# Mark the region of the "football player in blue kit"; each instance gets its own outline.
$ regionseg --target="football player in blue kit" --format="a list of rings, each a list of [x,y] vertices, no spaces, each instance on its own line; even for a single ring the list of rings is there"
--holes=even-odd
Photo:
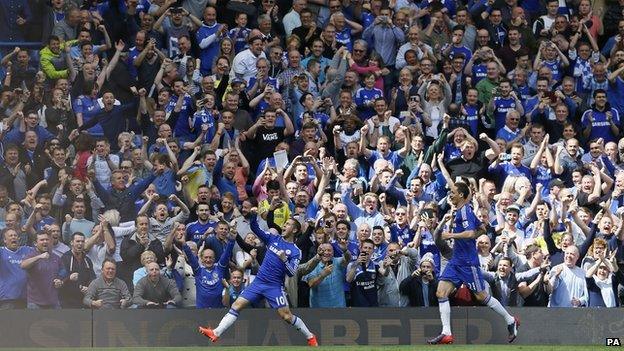
[[[470,188],[463,181],[451,185],[449,196],[449,201],[452,207],[452,220],[450,230],[442,233],[442,239],[454,239],[453,250],[453,255],[442,273],[436,294],[439,302],[439,309],[443,326],[442,333],[429,341],[429,344],[453,344],[453,337],[451,332],[450,313],[450,306],[448,298],[462,283],[467,285],[481,303],[486,305],[505,318],[509,333],[508,342],[512,342],[516,339],[519,323],[518,319],[510,315],[504,308],[497,299],[489,295],[485,289],[477,252],[475,239],[479,234],[480,222],[477,218],[470,204]]]
[[[250,220],[250,226],[254,234],[264,242],[267,248],[266,255],[257,275],[253,282],[248,286],[234,303],[228,312],[222,319],[217,328],[199,327],[199,332],[209,338],[212,342],[216,342],[219,338],[237,319],[240,311],[252,303],[256,303],[264,297],[272,308],[276,309],[280,317],[305,335],[309,346],[318,346],[316,336],[309,331],[303,320],[292,314],[289,308],[284,287],[285,275],[292,276],[296,273],[301,257],[301,251],[293,242],[296,234],[301,233],[301,224],[293,218],[287,220],[283,228],[281,236],[266,232],[259,227],[257,220],[257,214],[253,213]]]

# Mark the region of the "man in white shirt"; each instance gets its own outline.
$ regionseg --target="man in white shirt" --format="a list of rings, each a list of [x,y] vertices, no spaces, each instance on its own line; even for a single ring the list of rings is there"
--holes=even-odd
[[[264,51],[264,42],[262,36],[256,31],[252,31],[250,35],[249,44],[249,48],[237,54],[234,59],[232,65],[231,79],[238,78],[244,79],[248,84],[251,77],[255,77],[257,73],[256,61],[260,58],[266,58]]]
[[[301,26],[302,24],[299,13],[305,8],[307,4],[307,0],[294,0],[291,11],[287,13],[284,17],[282,21],[287,38],[292,34],[293,29]]]
[[[579,249],[575,246],[568,246],[565,250],[564,263],[553,267],[550,273],[549,286],[551,293],[548,307],[576,307],[587,306],[588,300],[588,293],[585,276],[585,270],[575,265],[579,258]]]

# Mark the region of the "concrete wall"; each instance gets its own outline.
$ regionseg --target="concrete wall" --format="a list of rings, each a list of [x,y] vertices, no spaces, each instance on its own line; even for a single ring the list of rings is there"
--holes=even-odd
[[[37,311],[0,311],[0,328],[3,336],[0,340],[0,347],[75,347],[190,346],[207,345],[210,341],[197,333],[198,324],[216,326],[226,310],[117,310],[101,311],[79,310]],[[441,328],[437,308],[353,308],[349,309],[297,309],[294,313],[304,319],[309,327],[318,337],[321,345],[373,345],[424,344],[426,339],[437,335]],[[606,337],[620,337],[624,335],[624,311],[620,309],[562,309],[518,308],[511,311],[522,320],[517,344],[538,344],[605,345]],[[242,312],[236,324],[222,336],[219,345],[304,345],[305,341],[302,335],[279,319],[275,311],[268,309],[250,309]],[[504,320],[489,309],[484,307],[462,308],[452,308],[452,326],[456,344],[477,344],[506,343],[507,332]]]

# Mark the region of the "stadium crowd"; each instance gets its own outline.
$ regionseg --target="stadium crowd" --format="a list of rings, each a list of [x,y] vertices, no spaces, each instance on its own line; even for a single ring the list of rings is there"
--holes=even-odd
[[[274,252],[286,262],[289,276],[283,284],[290,305],[298,307],[436,306],[438,277],[450,258],[455,210],[447,195],[467,191],[480,228],[476,243],[482,274],[492,295],[505,306],[619,307],[623,298],[624,238],[624,88],[624,0],[472,0],[468,1],[358,0],[116,0],[84,2],[80,0],[0,0],[0,42],[42,42],[40,51],[5,45],[1,50],[0,141],[2,161],[0,167],[0,308],[218,308],[230,305],[254,279],[268,250],[261,239],[266,231],[293,237],[300,252]],[[462,285],[451,299],[456,306],[477,304],[468,287]]]

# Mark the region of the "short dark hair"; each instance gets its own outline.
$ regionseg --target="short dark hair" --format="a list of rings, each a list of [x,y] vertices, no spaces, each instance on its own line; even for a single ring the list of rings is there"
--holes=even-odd
[[[267,188],[267,190],[278,190],[280,189],[280,185],[278,181],[273,179],[272,179],[268,181],[266,186]]]
[[[116,261],[112,260],[114,259],[109,258],[105,258],[102,263],[102,269],[106,263],[111,263],[116,266],[117,265]]]
[[[53,41],[60,41],[60,38],[58,36],[54,35],[50,35],[48,38],[48,43],[51,43]]]
[[[370,239],[364,239],[360,244],[360,248],[362,248],[364,244],[368,243],[372,245],[373,245],[373,247],[375,246],[374,242]]]
[[[458,192],[462,195],[464,199],[467,199],[468,198],[470,194],[470,190],[469,186],[465,183],[461,182],[458,182],[454,184]]]
[[[606,95],[606,91],[603,89],[598,89],[594,90],[594,91],[592,95],[593,98],[596,98],[597,94],[602,93]]]
[[[351,225],[349,221],[345,220],[338,220],[336,224],[337,227],[339,224],[343,224],[347,226],[348,230],[351,230]]]
[[[71,237],[71,241],[74,241],[75,237],[79,236],[86,237],[84,233],[80,232],[74,232]]]

